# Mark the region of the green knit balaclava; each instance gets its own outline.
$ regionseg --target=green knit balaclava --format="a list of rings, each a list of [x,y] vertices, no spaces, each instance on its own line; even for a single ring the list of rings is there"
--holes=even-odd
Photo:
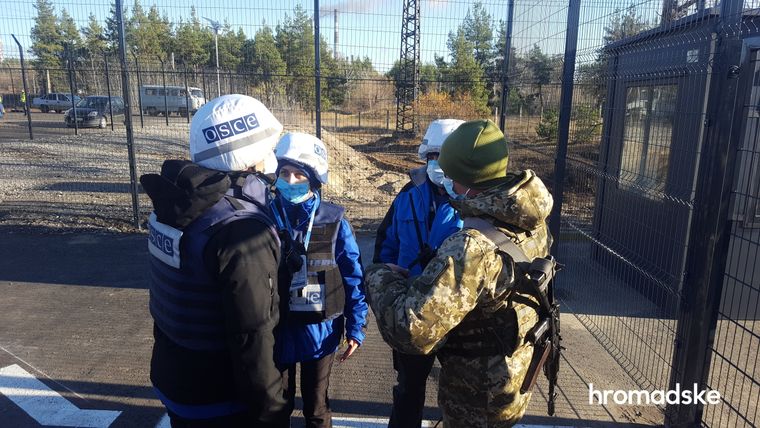
[[[463,185],[477,189],[487,189],[507,181],[508,149],[507,142],[503,134],[491,120],[475,120],[466,122],[461,125],[446,138],[441,149],[438,162],[447,177]]]

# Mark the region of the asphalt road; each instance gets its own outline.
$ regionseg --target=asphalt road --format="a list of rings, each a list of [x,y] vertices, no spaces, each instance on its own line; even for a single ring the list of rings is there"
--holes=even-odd
[[[144,235],[36,235],[6,233],[0,248],[0,342],[0,368],[16,364],[81,408],[122,411],[111,427],[155,426],[165,413],[155,397],[149,383],[149,362],[152,343],[152,322],[147,310],[146,269],[147,254]],[[336,413],[349,416],[388,416],[390,391],[394,379],[389,348],[383,343],[371,321],[367,342],[350,361],[335,366],[331,382],[331,401]],[[5,396],[0,395],[0,426],[26,427],[38,426],[34,420]],[[426,416],[436,420],[439,413],[435,407],[435,386],[432,378]]]
[[[67,128],[64,122],[63,114],[54,112],[42,113],[33,108],[32,113],[32,131],[33,135],[45,136],[74,135],[76,131],[74,128]],[[6,137],[15,139],[20,138],[29,138],[27,117],[17,112],[10,112],[6,111],[6,115],[0,121],[0,138]],[[90,128],[79,129],[78,132],[89,134],[106,133],[116,132],[122,134],[126,132],[122,117],[114,117],[114,131],[111,130],[110,121],[106,129]],[[147,127],[159,127],[166,126],[166,119],[162,116],[155,117],[144,114],[142,123]],[[170,114],[169,119],[169,126],[187,124],[187,118]],[[140,129],[140,115],[133,115],[133,125],[135,129]]]
[[[18,374],[27,372],[50,390],[43,398],[43,412],[50,416],[55,404],[54,396],[58,393],[79,409],[119,411],[110,427],[154,427],[161,424],[165,412],[150,386],[149,367],[152,322],[147,309],[148,295],[146,288],[147,258],[145,236],[140,234],[73,234],[57,235],[23,232],[0,228],[0,342],[0,393],[0,427],[36,427],[41,426],[10,396],[29,397],[29,390],[8,391],[8,382],[19,384],[30,380]],[[603,383],[605,379],[630,388],[630,383],[621,383],[627,376],[571,314],[563,317],[563,335],[569,350],[564,362],[556,418],[546,417],[545,385],[540,381],[524,423],[571,426],[642,426],[658,422],[659,412],[654,408],[634,409],[611,406],[590,406],[587,401],[587,382]],[[383,343],[374,322],[370,317],[366,342],[352,359],[334,367],[330,387],[331,404],[337,417],[380,419],[380,423],[346,422],[335,426],[382,426],[382,419],[390,414],[391,389],[395,379],[388,346]],[[440,415],[435,399],[438,370],[436,366],[428,382],[425,418],[436,422]],[[371,261],[373,236],[359,236],[364,262]],[[295,414],[293,426],[302,426],[302,420]]]

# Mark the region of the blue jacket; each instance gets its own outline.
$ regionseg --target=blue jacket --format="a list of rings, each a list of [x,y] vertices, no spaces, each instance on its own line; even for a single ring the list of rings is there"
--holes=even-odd
[[[419,263],[414,263],[420,252],[420,241],[417,234],[418,229],[423,243],[436,250],[447,237],[461,229],[463,223],[457,212],[449,203],[449,195],[439,193],[436,186],[427,178],[425,167],[410,171],[411,180],[399,193],[390,207],[377,232],[373,263],[393,263],[409,270],[412,277],[421,274],[422,269]],[[417,227],[415,227],[415,213],[417,220]],[[413,202],[415,212],[411,211]]]
[[[331,320],[315,324],[302,324],[286,320],[281,324],[277,337],[277,359],[279,364],[285,365],[317,359],[336,352],[344,331],[347,338],[352,338],[361,344],[365,337],[364,329],[368,308],[365,298],[363,279],[363,271],[358,245],[349,222],[343,217],[340,225],[335,250],[336,259],[343,280],[346,299],[343,315]],[[309,216],[318,198],[312,198],[300,204],[293,204],[279,196],[278,201],[285,208],[293,230],[305,233],[309,222]]]

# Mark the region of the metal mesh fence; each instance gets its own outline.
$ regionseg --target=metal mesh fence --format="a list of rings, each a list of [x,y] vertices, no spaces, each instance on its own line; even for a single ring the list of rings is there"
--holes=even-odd
[[[128,74],[138,175],[157,170],[163,158],[187,157],[188,122],[196,107],[220,94],[244,93],[262,100],[289,131],[316,132],[318,115],[331,158],[331,183],[325,190],[327,197],[345,205],[356,226],[371,229],[380,220],[398,190],[406,183],[409,170],[423,165],[415,153],[428,123],[437,118],[497,117],[498,111],[506,1],[472,3],[456,1],[419,2],[421,18],[409,36],[419,41],[414,102],[416,133],[397,132],[398,90],[409,85],[399,53],[402,42],[403,5],[398,2],[322,2],[315,21],[314,2],[290,1],[268,6],[202,2],[192,5],[170,0],[144,4],[125,2],[126,64],[120,65],[114,5],[46,1],[19,3],[6,12],[12,24],[2,29],[5,57],[0,86],[10,110],[20,110],[21,76],[18,58],[10,34],[16,34],[26,55],[33,129],[40,144],[50,148],[47,140],[66,141],[50,155],[86,164],[91,156],[81,151],[95,143],[113,141],[117,151],[99,154],[112,157],[115,163],[125,162],[123,116],[118,108],[112,121],[110,113],[92,125],[109,131],[67,129],[60,113],[71,108],[73,103],[33,99],[74,93],[81,97],[110,95],[123,98],[121,75]],[[81,205],[72,221],[53,222],[45,212],[32,215],[14,210],[8,215],[20,223],[65,227],[72,224],[128,229],[131,217],[128,211],[92,208],[88,215],[86,205],[97,200],[77,193],[90,189],[117,206],[129,207],[129,197],[111,190],[128,188],[129,176],[121,166],[111,164],[99,168],[99,176],[89,174],[87,186],[56,184],[58,204]],[[9,114],[4,136],[22,143],[26,122],[23,116]],[[314,27],[320,23],[320,106],[316,109]],[[141,195],[139,204],[141,221],[151,207]],[[50,195],[37,193],[41,201],[52,199]],[[29,188],[11,193],[28,196]],[[35,176],[30,165],[22,173]],[[97,185],[101,182],[123,185]]]
[[[449,117],[505,119],[512,170],[531,168],[557,193],[562,212],[558,254],[565,266],[558,292],[565,308],[574,313],[643,389],[662,390],[689,379],[722,392],[722,405],[698,408],[693,416],[707,426],[757,425],[758,382],[757,378],[758,318],[760,224],[758,118],[760,59],[753,37],[760,33],[760,3],[661,0],[580,2],[576,48],[568,50],[568,17],[575,2],[526,0],[462,1],[323,1],[316,11],[313,2],[288,0],[272,5],[161,0],[147,6],[133,1],[125,4],[126,62],[121,63],[115,31],[115,7],[100,3],[38,0],[10,4],[1,11],[0,91],[7,113],[0,125],[1,225],[57,229],[85,228],[134,230],[124,99],[129,98],[137,175],[158,171],[164,159],[188,157],[189,122],[195,109],[220,94],[244,93],[262,100],[289,131],[320,132],[329,150],[331,174],[325,197],[346,206],[355,227],[372,230],[406,181],[409,170],[423,165],[416,154],[424,131],[432,119]],[[107,114],[95,115],[94,129],[69,128],[61,112],[72,108],[72,96],[110,101]],[[26,56],[26,81],[34,140],[30,140],[21,100],[23,84],[20,60],[13,33]],[[320,28],[319,102],[316,85],[315,24]],[[143,222],[151,207],[146,195],[139,194],[137,219]],[[575,60],[575,69],[563,70],[566,57]],[[569,110],[560,102],[573,89]],[[570,127],[566,142],[560,137],[565,123]],[[730,181],[730,196],[721,185]]]
[[[568,286],[563,290],[566,304],[597,337],[644,390],[667,390],[671,374],[677,315],[693,190],[692,183],[699,151],[696,136],[690,131],[674,132],[674,123],[697,124],[703,120],[701,92],[707,75],[705,56],[702,62],[676,68],[672,63],[693,39],[681,36],[673,25],[662,21],[662,2],[582,2],[578,31],[578,46],[568,148],[562,225],[569,238],[561,241],[560,253],[568,264]],[[554,110],[545,111],[534,126],[537,134],[553,137],[557,116]],[[650,38],[636,35],[646,32],[657,35]],[[704,34],[697,34],[694,39],[708,39]],[[708,51],[700,46],[702,55]]]
[[[737,1],[727,24],[721,31],[724,38],[741,44],[741,49],[734,53],[734,63],[739,67],[736,78],[737,84],[735,99],[730,113],[733,120],[727,171],[725,178],[730,189],[730,200],[725,215],[724,243],[718,256],[724,266],[715,279],[716,294],[710,333],[715,336],[707,345],[708,369],[705,374],[707,385],[722,392],[721,406],[707,406],[702,416],[703,426],[757,426],[760,421],[757,404],[760,400],[760,384],[758,380],[758,350],[760,346],[759,304],[760,290],[760,229],[758,205],[760,176],[760,143],[758,107],[760,100],[760,45],[753,40],[760,34],[759,5],[755,0]]]

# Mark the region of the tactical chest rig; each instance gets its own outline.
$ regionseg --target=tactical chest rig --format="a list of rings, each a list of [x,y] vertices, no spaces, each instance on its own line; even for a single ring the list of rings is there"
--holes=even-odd
[[[337,205],[322,201],[315,213],[314,223],[308,248],[305,252],[302,244],[295,242],[285,233],[280,235],[285,239],[290,239],[289,248],[293,250],[291,254],[285,249],[283,261],[291,276],[301,269],[300,255],[306,254],[306,286],[289,290],[287,318],[292,322],[304,324],[314,324],[330,320],[342,315],[345,304],[345,291],[335,252],[339,229],[344,212],[343,208]]]
[[[448,354],[469,357],[504,355],[509,356],[524,343],[531,343],[534,348],[533,356],[520,391],[525,394],[534,386],[542,366],[549,383],[548,415],[554,415],[554,403],[561,348],[559,307],[554,298],[554,276],[561,267],[552,256],[537,257],[532,260],[506,235],[489,222],[481,218],[471,217],[464,220],[464,228],[476,229],[497,246],[497,252],[510,258],[514,267],[514,278],[506,278],[508,269],[503,269],[498,281],[514,281],[505,304],[490,314],[485,314],[476,308],[453,330],[442,351]],[[521,325],[521,311],[538,311],[538,322],[534,325]]]

